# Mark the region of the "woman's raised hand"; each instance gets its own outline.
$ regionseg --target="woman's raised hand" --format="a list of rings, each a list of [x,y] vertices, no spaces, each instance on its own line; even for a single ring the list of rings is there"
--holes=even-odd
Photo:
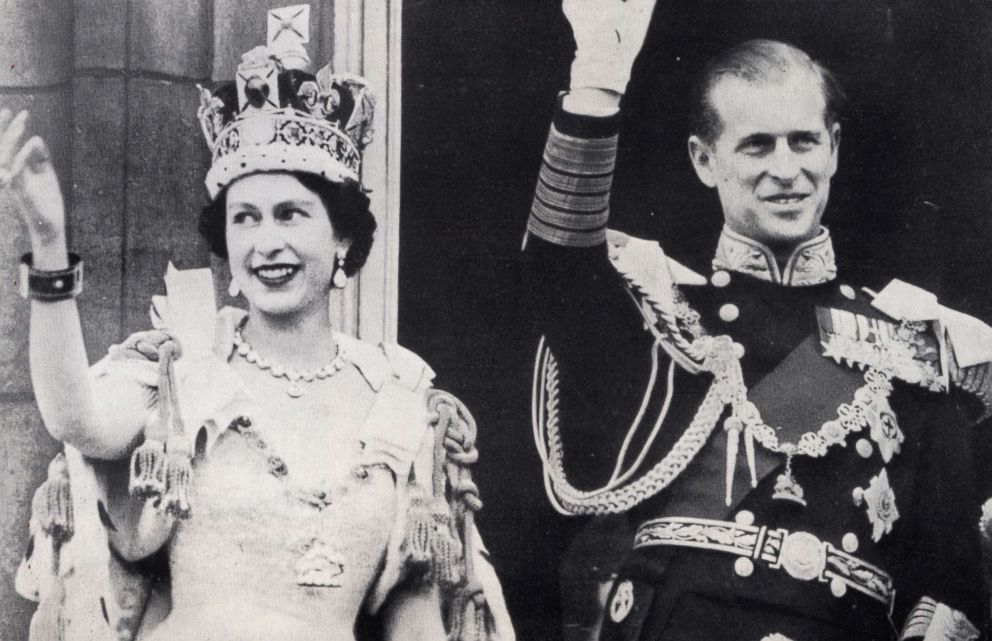
[[[620,94],[624,94],[634,61],[644,42],[656,0],[563,0],[563,11],[571,26],[576,43],[576,53],[571,75],[571,87],[573,91],[584,88],[605,90]]]
[[[54,245],[65,245],[65,207],[57,176],[46,145],[39,136],[32,136],[22,146],[21,141],[25,133],[29,112],[23,111],[14,116],[9,109],[0,109],[0,189],[11,194],[27,227],[28,233],[35,251]]]

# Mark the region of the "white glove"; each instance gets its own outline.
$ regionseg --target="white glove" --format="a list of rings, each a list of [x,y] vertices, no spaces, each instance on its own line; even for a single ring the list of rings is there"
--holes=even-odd
[[[623,94],[629,80],[633,63],[643,44],[656,0],[563,0],[563,12],[571,25],[577,48],[571,71],[571,91],[586,88],[601,89]]]

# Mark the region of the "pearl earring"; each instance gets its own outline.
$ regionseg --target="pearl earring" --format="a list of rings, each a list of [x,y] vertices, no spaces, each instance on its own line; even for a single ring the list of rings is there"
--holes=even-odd
[[[232,278],[229,285],[228,293],[231,298],[235,298],[240,295],[241,291],[239,286],[236,281]]]
[[[334,273],[332,280],[333,285],[338,288],[343,288],[346,286],[348,278],[344,270],[345,250],[339,249],[336,253],[336,263]]]

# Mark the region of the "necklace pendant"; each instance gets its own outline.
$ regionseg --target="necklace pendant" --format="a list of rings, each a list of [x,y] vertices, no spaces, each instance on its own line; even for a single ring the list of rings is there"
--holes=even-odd
[[[776,481],[775,490],[772,496],[773,499],[793,501],[806,507],[807,504],[804,498],[804,490],[790,473],[784,473],[779,475]]]
[[[287,393],[290,397],[295,398],[300,398],[303,394],[303,389],[301,385],[296,382],[292,382],[287,389]]]
[[[804,498],[804,491],[802,487],[796,480],[792,471],[792,454],[788,454],[785,468],[782,474],[777,477],[772,498],[779,500],[786,500],[798,503],[804,506],[808,505]]]

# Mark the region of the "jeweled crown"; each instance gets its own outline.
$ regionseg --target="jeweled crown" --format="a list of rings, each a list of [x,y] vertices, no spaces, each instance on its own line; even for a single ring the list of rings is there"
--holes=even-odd
[[[309,41],[309,5],[296,5],[268,11],[268,43],[244,53],[234,81],[221,84],[213,92],[199,86],[201,103],[198,114],[204,136],[212,153],[212,162],[205,181],[211,200],[237,178],[253,173],[267,171],[299,171],[316,174],[336,183],[351,180],[360,182],[362,151],[372,140],[374,98],[363,78],[349,74],[334,74],[327,64],[314,75],[307,70],[310,60],[304,45]]]

